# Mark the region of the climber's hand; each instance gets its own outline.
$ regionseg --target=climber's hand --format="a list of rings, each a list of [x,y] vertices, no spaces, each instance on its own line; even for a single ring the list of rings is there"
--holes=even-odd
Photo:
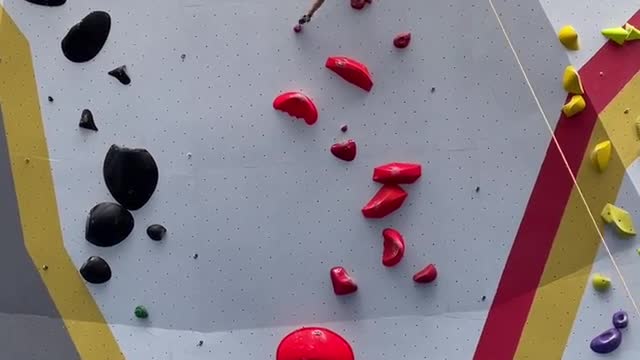
[[[302,25],[303,24],[310,22],[311,18],[311,16],[307,14],[308,15],[305,15],[299,19],[298,23]]]

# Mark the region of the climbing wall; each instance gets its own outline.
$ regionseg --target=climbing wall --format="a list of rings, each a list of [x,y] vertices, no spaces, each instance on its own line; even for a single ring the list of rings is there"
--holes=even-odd
[[[603,37],[600,29],[640,23],[638,0],[583,1],[578,9],[562,0],[376,1],[354,10],[347,1],[327,1],[299,33],[292,29],[311,4],[307,1],[79,1],[0,0],[0,106],[5,137],[0,138],[1,223],[6,237],[0,249],[0,279],[7,288],[0,301],[0,349],[14,359],[248,359],[300,360],[320,355],[287,353],[286,335],[305,326],[331,329],[325,340],[339,343],[344,352],[322,360],[381,359],[507,360],[512,359],[599,359],[589,346],[593,338],[610,327],[615,311],[626,310],[630,320],[614,358],[635,360],[640,353],[640,335],[634,297],[640,295],[638,242],[600,219],[604,205],[615,204],[640,222],[637,134],[640,40],[617,45]],[[561,85],[565,66],[576,66],[584,84],[586,109],[570,119],[560,110],[569,98]],[[590,156],[595,145],[610,139],[613,151],[606,171],[596,170]],[[568,52],[557,39],[557,31],[570,23],[579,32],[580,50]],[[384,166],[395,162],[413,175],[404,179]],[[407,48],[394,47],[395,35],[411,32]],[[376,194],[405,197],[368,206]],[[611,284],[604,292],[591,287],[593,280]]]

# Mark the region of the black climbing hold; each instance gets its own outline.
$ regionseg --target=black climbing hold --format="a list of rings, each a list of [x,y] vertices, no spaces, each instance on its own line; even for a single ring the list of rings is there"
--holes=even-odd
[[[88,282],[94,284],[101,284],[106,282],[111,279],[112,273],[110,267],[106,261],[102,258],[98,256],[90,256],[81,267],[79,271],[82,277]]]
[[[87,15],[78,23],[70,29],[63,39],[61,45],[63,53],[67,59],[73,62],[85,62],[94,58],[102,49],[109,35],[111,24],[111,19],[108,13],[101,11],[94,11]]]
[[[49,96],[48,95],[48,100],[49,102],[53,102],[54,101],[53,97]]]
[[[485,301],[486,300],[486,296],[482,296],[481,300],[482,298],[482,301]]]
[[[86,109],[85,108],[82,112],[80,121],[79,123],[79,127],[82,128],[90,130],[98,131],[98,129],[95,124],[93,116],[90,110]]]
[[[92,208],[86,221],[85,232],[85,239],[96,246],[105,247],[113,246],[123,241],[131,232],[134,226],[134,219],[131,213],[119,204],[107,202],[104,202],[97,205]]]
[[[434,93],[436,90],[436,88],[434,87],[431,88],[431,93]]]
[[[193,256],[193,259],[197,259],[198,258],[198,254],[196,252]]]
[[[158,180],[158,169],[155,161],[150,153],[145,149],[133,149],[112,145],[106,155],[103,166],[103,174],[107,187],[112,195],[121,205],[130,210],[136,210],[145,205],[152,195],[155,190]]]
[[[478,187],[480,186],[476,187],[475,192],[479,192],[480,191],[480,187]]]
[[[127,73],[125,64],[121,66],[116,68],[108,72],[108,74],[114,77],[119,80],[122,84],[127,85],[131,83],[131,80]]]
[[[48,6],[52,6],[50,7],[56,6],[60,6],[66,3],[66,0],[26,0],[27,2],[39,5]]]
[[[146,231],[148,236],[153,240],[159,241],[163,238],[167,231],[165,227],[159,224],[153,224],[148,227]]]
[[[204,344],[203,340],[200,340],[197,345],[198,346],[203,346],[203,342]]]
[[[181,60],[183,60],[184,61],[186,57],[186,54],[181,54]]]

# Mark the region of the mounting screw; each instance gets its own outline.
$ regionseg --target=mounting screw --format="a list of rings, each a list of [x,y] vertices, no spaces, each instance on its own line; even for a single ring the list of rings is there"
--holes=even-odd
[[[624,111],[624,114],[628,114],[630,111],[629,107],[628,109],[627,107]]]
[[[478,185],[475,190],[476,193],[480,191],[480,187]]]
[[[193,256],[193,259],[197,259],[198,258],[198,254],[196,252]]]
[[[197,346],[203,346],[203,342],[204,344],[203,340],[200,340],[197,344]]]
[[[486,296],[482,296],[481,300],[484,301],[486,300]]]
[[[28,163],[26,164],[30,163],[30,158],[27,157],[24,159],[25,163]]]
[[[53,102],[54,101],[53,97],[49,96],[48,95],[48,100],[49,102]]]
[[[181,58],[182,61],[184,61],[186,57],[186,54],[181,54],[180,58]]]
[[[46,265],[42,265],[42,270],[46,271],[47,269],[48,271],[48,265],[44,264]]]
[[[434,93],[436,90],[436,88],[434,87],[431,88],[431,93]]]
[[[191,159],[192,157],[192,153],[188,152],[186,155],[188,159]]]

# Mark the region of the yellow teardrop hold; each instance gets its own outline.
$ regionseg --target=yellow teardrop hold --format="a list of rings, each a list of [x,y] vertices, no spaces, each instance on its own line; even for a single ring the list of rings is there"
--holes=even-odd
[[[627,36],[625,40],[626,41],[640,40],[640,32],[637,28],[632,25],[627,23],[624,27],[627,32]]]
[[[586,108],[586,103],[584,99],[581,95],[573,95],[570,101],[563,106],[562,110],[565,116],[569,118],[574,116],[582,111]]]
[[[595,146],[591,154],[591,159],[594,165],[600,172],[604,172],[608,166],[608,164],[611,158],[612,149],[611,142],[608,140],[599,143]]]
[[[618,28],[611,28],[603,29],[602,31],[602,35],[620,45],[623,45],[628,36],[627,30],[621,27],[616,27]]]
[[[574,66],[569,65],[566,68],[563,75],[563,87],[568,93],[581,95],[585,93],[581,82],[580,76],[578,72]]]
[[[570,50],[579,50],[579,45],[578,34],[574,27],[570,25],[568,25],[561,28],[558,34],[558,38],[561,44],[566,48]]]
[[[595,274],[592,278],[592,284],[593,288],[597,291],[602,292],[609,290],[609,289],[611,285],[611,279],[601,274]]]
[[[620,233],[627,235],[634,235],[636,234],[632,219],[630,214],[625,210],[621,208],[615,206],[611,204],[606,204],[603,209],[601,213],[601,217],[605,222],[610,224],[614,224]]]

